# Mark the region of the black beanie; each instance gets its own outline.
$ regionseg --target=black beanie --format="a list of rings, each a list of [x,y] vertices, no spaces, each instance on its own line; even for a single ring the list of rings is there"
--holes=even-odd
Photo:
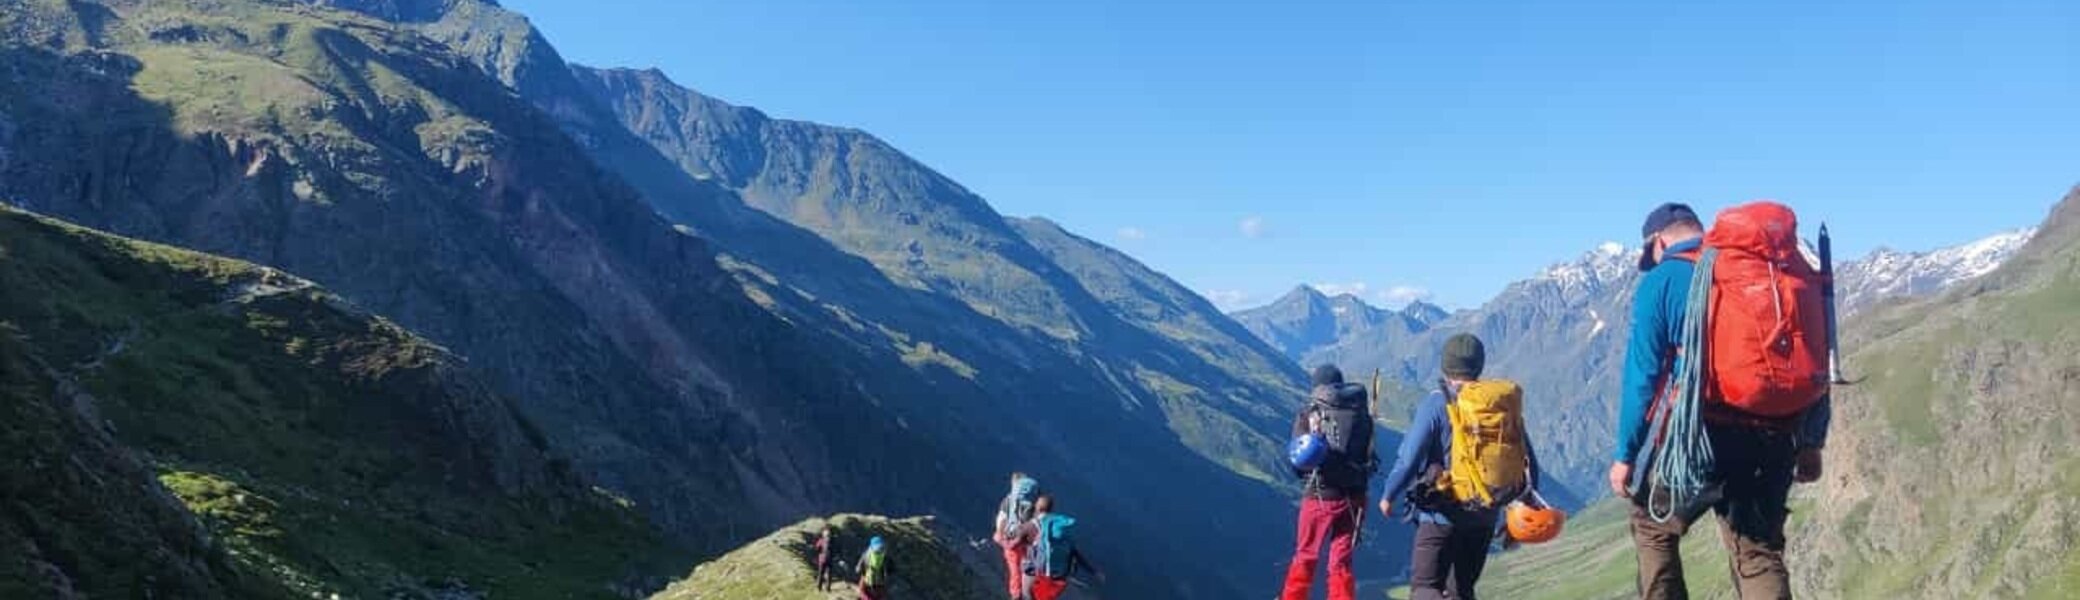
[[[1483,343],[1474,335],[1462,333],[1453,336],[1445,342],[1441,363],[1441,369],[1447,376],[1469,380],[1478,378],[1484,369],[1485,352]]]
[[[1344,377],[1342,373],[1336,366],[1329,364],[1324,364],[1317,367],[1312,374],[1312,381],[1316,386],[1335,385],[1344,383]]]

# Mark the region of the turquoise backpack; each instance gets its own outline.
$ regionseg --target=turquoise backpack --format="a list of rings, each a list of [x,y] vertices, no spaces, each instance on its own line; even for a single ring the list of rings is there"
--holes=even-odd
[[[1072,531],[1077,521],[1071,516],[1049,513],[1036,522],[1037,532],[1033,546],[1029,551],[1024,569],[1027,575],[1042,575],[1054,579],[1062,579],[1070,576],[1072,552],[1076,549]]]

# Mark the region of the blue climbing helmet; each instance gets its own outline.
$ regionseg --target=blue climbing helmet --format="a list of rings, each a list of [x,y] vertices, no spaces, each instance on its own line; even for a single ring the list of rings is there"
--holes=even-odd
[[[869,548],[871,550],[881,549],[884,545],[884,539],[878,536],[875,536],[870,539]]]
[[[1328,445],[1322,437],[1314,433],[1308,433],[1292,439],[1288,444],[1287,455],[1289,462],[1294,468],[1309,470],[1319,467],[1328,456]]]

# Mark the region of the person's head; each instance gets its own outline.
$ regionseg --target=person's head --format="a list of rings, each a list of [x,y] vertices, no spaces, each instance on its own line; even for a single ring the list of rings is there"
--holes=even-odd
[[[1313,384],[1317,386],[1332,386],[1344,383],[1343,373],[1335,366],[1331,364],[1323,364],[1316,367],[1313,371],[1311,377]]]
[[[1054,506],[1054,497],[1050,494],[1041,494],[1034,500],[1034,509],[1036,513],[1051,513]]]
[[[880,551],[884,549],[884,539],[878,536],[874,536],[870,540],[868,547],[870,551]]]
[[[1459,333],[1447,339],[1442,350],[1440,366],[1447,379],[1457,382],[1478,380],[1484,369],[1485,359],[1485,350],[1483,342],[1473,334]]]
[[[1020,471],[1014,471],[1010,477],[1010,483],[1015,484],[1021,480],[1027,478],[1026,474]]]
[[[1643,252],[1638,266],[1641,271],[1649,270],[1664,259],[1667,248],[1672,245],[1704,236],[1704,228],[1696,213],[1687,205],[1679,203],[1666,203],[1657,207],[1648,214],[1642,226]]]

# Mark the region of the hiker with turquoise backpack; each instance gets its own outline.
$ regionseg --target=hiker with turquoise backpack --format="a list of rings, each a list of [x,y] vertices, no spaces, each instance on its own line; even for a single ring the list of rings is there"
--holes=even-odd
[[[1411,557],[1411,600],[1476,600],[1478,582],[1503,510],[1554,511],[1536,497],[1540,469],[1522,417],[1523,396],[1520,386],[1505,379],[1481,379],[1485,364],[1485,345],[1474,335],[1460,333],[1448,339],[1442,350],[1440,385],[1419,402],[1386,481],[1378,508],[1391,519],[1396,499],[1405,499],[1409,520],[1417,524]]]
[[[856,585],[860,600],[883,600],[889,597],[887,592],[891,568],[883,538],[875,536],[870,539],[867,550],[861,557],[858,564],[858,575]]]
[[[1011,474],[1010,490],[1000,503],[995,518],[993,540],[1001,547],[1006,569],[1006,582],[1008,597],[1012,600],[1021,600],[1027,597],[1029,587],[1023,574],[1023,562],[1027,550],[1025,529],[1030,526],[1036,512],[1035,506],[1039,495],[1038,481],[1021,472],[1015,472]]]
[[[1023,529],[1027,552],[1022,569],[1029,582],[1032,600],[1056,600],[1066,591],[1074,574],[1080,569],[1089,569],[1098,580],[1103,581],[1105,576],[1078,548],[1074,534],[1076,518],[1054,512],[1055,502],[1051,495],[1042,494],[1034,501],[1035,514],[1030,526]]]
[[[1790,599],[1789,574],[1783,557],[1789,492],[1794,483],[1818,480],[1831,412],[1828,350],[1832,347],[1829,264],[1815,268],[1801,253],[1794,212],[1778,203],[1763,201],[1726,209],[1708,232],[1689,206],[1669,202],[1651,211],[1642,228],[1644,247],[1624,370],[1618,437],[1609,478],[1612,494],[1632,501],[1630,524],[1638,556],[1640,597],[1649,600],[1687,599],[1679,544],[1691,525],[1708,509],[1717,514],[1738,596],[1745,599]]]
[[[1306,405],[1296,415],[1288,457],[1294,474],[1303,480],[1303,497],[1297,525],[1296,548],[1290,561],[1280,600],[1307,600],[1324,543],[1330,545],[1327,578],[1329,600],[1351,600],[1355,597],[1356,581],[1352,571],[1352,561],[1365,507],[1369,482],[1376,470],[1377,460],[1373,453],[1374,422],[1368,403],[1367,390],[1361,385],[1346,383],[1339,368],[1325,363],[1312,372],[1313,387]]]

